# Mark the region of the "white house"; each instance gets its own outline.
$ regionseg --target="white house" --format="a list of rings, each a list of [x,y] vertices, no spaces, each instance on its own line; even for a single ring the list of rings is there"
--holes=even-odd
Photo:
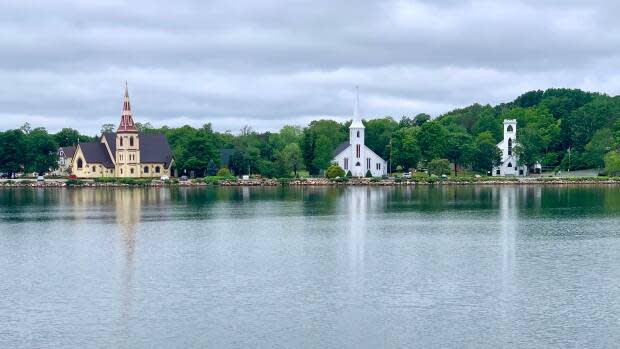
[[[342,143],[334,152],[335,156],[332,162],[336,163],[347,172],[350,171],[354,177],[364,177],[366,173],[369,169],[373,177],[378,177],[387,174],[387,162],[365,145],[364,139],[365,135],[365,127],[362,122],[359,113],[359,94],[357,91],[352,124],[349,129],[349,141]]]
[[[502,151],[502,158],[501,163],[498,167],[494,167],[492,173],[493,176],[527,176],[528,172],[527,166],[518,166],[518,157],[514,152],[514,148],[518,145],[517,140],[517,121],[513,119],[508,121],[508,119],[503,121],[504,135],[504,139],[496,145]]]

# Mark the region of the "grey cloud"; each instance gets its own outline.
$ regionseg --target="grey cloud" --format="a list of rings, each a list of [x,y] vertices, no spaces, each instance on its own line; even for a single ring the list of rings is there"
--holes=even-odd
[[[619,62],[620,27],[615,18],[620,6],[616,2],[600,0],[586,2],[574,0],[458,1],[191,1],[166,2],[113,0],[109,1],[11,1],[0,4],[0,107],[0,130],[16,126],[23,120],[55,130],[69,125],[94,134],[103,120],[118,122],[123,81],[128,79],[137,121],[149,121],[157,125],[202,124],[210,121],[217,130],[237,130],[247,123],[260,130],[276,129],[287,123],[304,124],[313,117],[328,117],[343,120],[350,114],[353,86],[361,85],[363,110],[368,117],[429,112],[434,115],[476,102],[495,103],[510,100],[526,90],[553,87],[580,87],[613,94],[620,90]]]

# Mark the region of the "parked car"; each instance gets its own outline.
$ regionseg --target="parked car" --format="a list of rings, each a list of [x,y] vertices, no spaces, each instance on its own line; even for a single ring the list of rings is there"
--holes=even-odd
[[[68,178],[72,180],[78,179],[77,178],[77,176],[73,174],[71,176],[70,174]]]
[[[44,176],[40,175],[38,176],[37,177],[37,182],[44,182],[45,179]]]
[[[188,181],[188,177],[184,175],[180,177],[180,181],[184,182],[187,181]]]
[[[404,177],[402,178],[410,178],[412,177],[412,173],[410,172],[404,172],[402,176]]]
[[[161,178],[159,178],[163,181],[167,181],[170,180],[169,176],[161,176]]]

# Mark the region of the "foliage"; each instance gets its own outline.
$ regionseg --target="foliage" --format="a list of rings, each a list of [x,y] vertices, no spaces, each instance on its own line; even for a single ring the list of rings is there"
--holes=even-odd
[[[232,175],[229,169],[225,167],[223,167],[219,169],[216,174],[217,177],[232,177]]]
[[[367,178],[371,178],[373,177],[371,172],[370,169],[368,169],[365,174],[366,179]]]
[[[218,170],[217,164],[212,160],[211,159],[207,165],[207,170],[206,172],[207,176],[214,176],[217,174]]]
[[[612,151],[607,154],[604,159],[605,167],[605,171],[607,175],[612,176],[616,176],[620,175],[620,152],[616,151]]]
[[[345,173],[343,169],[337,164],[333,164],[328,167],[328,168],[325,173],[326,177],[332,179],[339,177],[341,178],[345,177]]]
[[[348,170],[346,174],[347,179],[348,178],[351,178],[353,176],[351,170]]]
[[[429,173],[434,174],[439,176],[444,174],[449,175],[451,171],[451,166],[449,160],[445,159],[434,159],[430,161],[428,165],[428,169]]]

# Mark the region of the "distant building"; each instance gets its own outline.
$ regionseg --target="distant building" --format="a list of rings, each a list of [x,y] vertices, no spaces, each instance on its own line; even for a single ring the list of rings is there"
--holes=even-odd
[[[354,106],[353,120],[349,130],[349,141],[344,142],[336,149],[333,161],[347,172],[350,171],[354,177],[364,177],[366,173],[369,169],[373,177],[378,177],[387,174],[387,162],[365,145],[365,127],[362,122],[359,113],[359,93],[356,93],[356,98]]]
[[[60,147],[58,151],[58,168],[56,172],[57,174],[64,175],[70,174],[71,164],[76,150],[76,146],[69,146],[67,147]]]
[[[527,166],[523,165],[519,166],[518,161],[518,155],[513,151],[518,144],[517,141],[517,121],[513,119],[508,121],[508,119],[503,121],[504,139],[496,146],[501,150],[502,154],[501,164],[498,166],[493,168],[492,175],[495,176],[527,176],[528,172]]]
[[[125,92],[122,116],[117,132],[111,132],[103,133],[98,142],[80,143],[76,146],[74,153],[70,160],[64,159],[70,163],[70,173],[80,178],[113,177],[158,177],[171,175],[171,167],[174,161],[170,147],[165,136],[157,133],[140,133],[133,120],[127,86]]]

